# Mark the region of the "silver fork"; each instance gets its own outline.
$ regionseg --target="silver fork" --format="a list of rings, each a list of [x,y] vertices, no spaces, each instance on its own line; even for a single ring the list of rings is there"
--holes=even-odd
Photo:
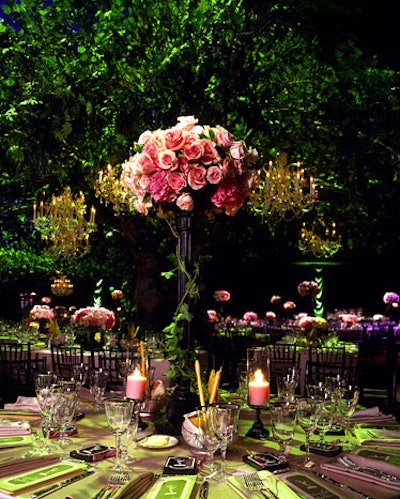
[[[246,486],[249,490],[255,491],[259,491],[264,497],[278,499],[278,497],[270,488],[266,487],[261,479],[257,473],[250,474],[244,475],[244,482]],[[264,494],[264,491],[269,494]]]
[[[130,478],[130,474],[127,472],[114,472],[110,477],[106,485],[95,495],[93,499],[104,499],[112,497],[115,491],[119,490],[120,487],[127,482]]]
[[[383,480],[396,482],[400,482],[400,477],[383,471],[380,471],[374,468],[366,466],[359,466],[354,462],[347,456],[339,456],[338,460],[344,467],[357,471],[363,472],[372,476],[374,476]]]

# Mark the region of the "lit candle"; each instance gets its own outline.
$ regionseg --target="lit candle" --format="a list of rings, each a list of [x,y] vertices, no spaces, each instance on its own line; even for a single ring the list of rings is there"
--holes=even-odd
[[[35,202],[33,205],[33,218],[36,219],[37,217],[37,205]]]
[[[268,381],[265,379],[261,369],[257,369],[254,374],[253,379],[249,381],[248,387],[249,405],[256,406],[264,406],[268,400],[269,396],[269,389],[270,385]]]
[[[93,224],[95,223],[95,218],[96,210],[92,205],[90,213],[90,223]]]
[[[132,374],[127,376],[126,389],[126,397],[137,400],[140,400],[144,398],[147,380],[145,376],[141,375],[141,371],[136,367]]]

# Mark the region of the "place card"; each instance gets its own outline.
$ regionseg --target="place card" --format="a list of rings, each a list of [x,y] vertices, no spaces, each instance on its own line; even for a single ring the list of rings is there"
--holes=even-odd
[[[30,435],[5,436],[0,437],[0,449],[18,447],[32,445],[34,441],[34,437],[30,433]]]
[[[158,479],[156,483],[149,491],[146,496],[146,499],[189,499],[191,495],[196,482],[196,476],[192,475],[193,476],[181,476],[167,477]]]
[[[370,448],[360,448],[352,450],[352,453],[360,456],[387,462],[393,464],[400,465],[400,454],[388,454],[389,449],[385,447],[385,450],[377,450]]]
[[[340,499],[342,496],[335,493],[327,486],[325,488],[325,485],[304,474],[294,473],[296,474],[287,474],[283,479],[287,484],[291,488],[302,496],[308,499]]]

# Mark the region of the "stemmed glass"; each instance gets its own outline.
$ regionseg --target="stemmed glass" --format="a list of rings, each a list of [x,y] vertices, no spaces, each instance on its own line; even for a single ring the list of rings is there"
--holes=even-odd
[[[115,437],[116,451],[116,459],[113,468],[113,472],[119,472],[126,471],[122,457],[121,436],[126,432],[131,421],[134,404],[133,399],[123,398],[107,398],[104,403],[106,416],[108,425]]]
[[[77,401],[76,410],[82,410],[82,409],[79,403],[80,393],[83,386],[86,383],[88,375],[88,366],[83,363],[73,365],[72,370],[72,375],[76,385]]]
[[[273,436],[280,446],[279,451],[279,456],[286,461],[286,447],[290,444],[294,437],[297,418],[296,404],[280,403],[270,405],[271,423]]]
[[[324,400],[326,401],[321,401],[320,408],[319,416],[317,424],[317,428],[319,435],[319,441],[317,444],[319,447],[324,448],[325,442],[326,434],[333,424],[334,412],[334,407],[330,399]]]
[[[75,413],[77,399],[76,384],[73,382],[65,382],[60,385],[57,385],[54,389],[54,397],[55,403],[54,414],[54,418],[58,425],[59,429],[59,444],[62,449],[68,444],[73,443],[71,439],[66,438],[66,432],[68,428],[72,423]]]
[[[129,453],[129,447],[131,443],[135,443],[137,435],[140,417],[141,402],[136,400],[131,399],[133,402],[132,416],[129,424],[126,431],[122,435],[121,439],[122,453],[122,458],[125,464],[130,464],[136,461],[136,458]]]
[[[345,439],[347,444],[350,449],[352,448],[350,437],[350,419],[354,412],[356,408],[359,398],[360,391],[358,386],[350,384],[347,385],[343,384],[340,388],[339,396],[337,401],[339,413],[343,416],[345,423]]]
[[[90,390],[95,400],[95,410],[98,411],[102,409],[102,403],[104,395],[106,388],[108,376],[108,373],[101,368],[92,371],[90,378]]]
[[[240,406],[236,404],[227,403],[223,404],[214,404],[210,405],[208,410],[210,411],[212,427],[219,441],[221,456],[221,468],[219,478],[224,481],[227,479],[226,466],[226,456],[228,444],[233,438],[237,431],[240,411]]]
[[[202,472],[208,476],[213,475],[217,468],[217,467],[214,461],[214,455],[220,445],[219,440],[214,430],[212,423],[212,413],[209,406],[205,406],[197,409],[197,421],[198,437],[199,441],[206,450],[206,460],[202,468]]]
[[[311,399],[307,400],[299,400],[297,403],[297,422],[300,427],[304,430],[305,434],[305,443],[306,453],[305,458],[301,466],[307,469],[311,468],[312,464],[310,458],[310,439],[311,433],[315,430],[317,426],[320,413],[320,402],[316,400]]]
[[[54,407],[54,387],[57,381],[57,376],[51,372],[47,374],[38,374],[35,378],[35,391],[42,418],[42,427],[44,428],[45,438],[45,442],[40,452],[44,454],[51,453],[58,450],[56,446],[50,443],[50,430]]]

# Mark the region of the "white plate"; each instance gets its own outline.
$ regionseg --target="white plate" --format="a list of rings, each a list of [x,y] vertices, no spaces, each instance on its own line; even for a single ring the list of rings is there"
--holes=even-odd
[[[144,448],[153,449],[164,449],[172,447],[178,444],[179,440],[175,437],[166,435],[151,435],[144,438],[136,444]]]

